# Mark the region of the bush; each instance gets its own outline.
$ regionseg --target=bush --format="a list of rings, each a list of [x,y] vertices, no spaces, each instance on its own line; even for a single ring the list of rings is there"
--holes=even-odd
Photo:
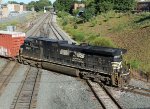
[[[140,65],[140,62],[137,60],[132,60],[129,62],[131,66],[131,68],[135,69],[139,69]]]
[[[76,23],[74,23],[74,29],[77,29],[78,27]]]
[[[87,7],[81,17],[85,20],[83,21],[89,21],[94,15],[95,17],[95,8],[93,7],[89,7],[88,9]]]
[[[110,18],[114,18],[116,15],[115,11],[113,10],[111,10],[107,12],[107,14],[109,17]]]
[[[68,13],[63,11],[59,11],[57,14],[57,16],[63,18],[69,15]]]
[[[103,37],[98,37],[96,38],[92,41],[89,43],[93,45],[99,46],[112,47],[116,47],[116,46],[109,38]]]
[[[75,16],[79,13],[79,9],[75,10],[73,10],[73,15]]]
[[[84,33],[76,31],[72,31],[73,33],[72,32],[73,37],[75,40],[80,42],[84,41],[84,37],[85,39],[84,34]]]
[[[88,41],[86,42],[90,42],[97,38],[97,36],[95,35],[91,35],[89,36],[88,36],[86,40]]]
[[[108,1],[104,1],[101,3],[99,3],[100,11],[103,12],[107,12],[113,9],[113,3],[112,3]]]
[[[90,21],[91,23],[91,27],[93,27],[97,24],[97,20],[94,18],[93,17]]]
[[[120,23],[122,24],[116,25],[117,26],[112,28],[112,30],[115,32],[119,32],[123,30],[127,27],[128,27],[128,24],[124,23]]]
[[[68,24],[68,20],[65,18],[64,17],[62,25],[65,26]]]
[[[106,13],[102,13],[102,15],[104,19],[103,21],[106,22],[109,20],[109,15]]]
[[[136,3],[135,4],[135,0],[115,0],[114,3],[114,10],[116,10],[124,12],[131,10],[133,10]]]

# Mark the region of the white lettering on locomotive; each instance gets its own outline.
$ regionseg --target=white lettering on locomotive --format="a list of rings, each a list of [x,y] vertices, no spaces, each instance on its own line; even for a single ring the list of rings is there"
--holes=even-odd
[[[85,63],[84,62],[81,58],[74,58],[76,57],[72,58],[72,61],[81,63]]]
[[[60,54],[65,55],[69,55],[69,50],[67,50],[61,49],[60,52]]]
[[[82,58],[82,60],[85,56],[85,54],[78,52],[74,52],[74,56],[73,54],[74,57]]]
[[[82,58],[84,58],[84,54],[79,52],[75,55],[77,55],[77,57]]]

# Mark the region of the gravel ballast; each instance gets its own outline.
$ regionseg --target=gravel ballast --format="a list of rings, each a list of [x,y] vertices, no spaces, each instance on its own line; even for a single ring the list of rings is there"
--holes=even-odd
[[[120,91],[119,89],[117,90],[113,88],[110,88],[112,93],[113,93],[114,96],[122,106],[126,109],[150,109],[150,97],[148,97],[134,93],[130,92]],[[150,90],[149,85],[149,83],[146,83],[142,81],[138,80],[136,80],[132,79],[129,84],[137,87],[145,88]]]
[[[5,59],[0,58],[0,71],[2,71],[5,66],[6,65],[8,61]]]
[[[21,65],[20,66],[17,70],[13,77],[11,79],[9,83],[6,87],[4,91],[0,97],[0,109],[10,109],[10,107],[16,94],[19,87],[21,83],[21,82],[25,76],[24,75],[27,69],[27,66]]]
[[[101,107],[100,105],[92,93],[87,85],[82,81],[75,78],[64,75],[57,74],[52,72],[46,71],[43,70],[41,78],[40,87],[38,95],[37,104],[37,109],[100,109]]]

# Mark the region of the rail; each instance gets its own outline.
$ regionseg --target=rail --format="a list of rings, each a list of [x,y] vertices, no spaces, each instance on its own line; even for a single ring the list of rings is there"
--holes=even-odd
[[[55,35],[58,40],[65,40],[65,39],[59,32],[55,27],[53,24],[53,20],[52,22],[53,18],[53,14],[51,14],[51,19],[49,23],[48,24]]]
[[[136,94],[142,95],[143,96],[150,97],[150,90],[148,89],[143,88],[130,85],[128,85],[124,87],[120,89],[120,90],[133,93]]]
[[[30,109],[31,107],[33,96],[33,94],[35,90],[35,85],[37,81],[37,78],[39,73],[39,69],[36,69],[36,71],[32,71],[31,67],[29,65],[29,67],[26,72],[26,75],[23,82],[22,83],[19,89],[17,95],[16,93],[17,98],[15,99],[14,100],[12,105],[13,109],[22,108],[26,108]]]
[[[86,80],[87,83],[93,93],[101,105],[104,109],[124,109],[122,107],[116,100],[108,90],[102,83],[94,83],[88,80]]]

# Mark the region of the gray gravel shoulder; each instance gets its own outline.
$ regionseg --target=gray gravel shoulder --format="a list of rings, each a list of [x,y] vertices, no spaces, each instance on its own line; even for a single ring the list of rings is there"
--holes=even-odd
[[[131,80],[129,84],[134,86],[137,87],[148,89],[150,90],[150,82],[146,82],[138,80],[132,79]]]
[[[0,62],[0,71],[2,71],[2,70],[7,63],[8,61],[6,59],[2,59],[1,57]]]
[[[55,73],[43,70],[41,77],[40,87],[37,100],[37,109],[98,109],[101,107],[100,105],[92,93],[87,85],[82,81],[80,81],[75,78],[64,75],[56,74]]]
[[[19,87],[21,83],[21,82],[25,76],[24,76],[26,69],[27,71],[27,66],[21,65],[20,66],[17,70],[14,75],[11,79],[9,83],[6,87],[4,91],[0,97],[0,109],[10,109],[10,107],[16,94]]]
[[[112,93],[113,93],[114,96],[122,106],[126,109],[150,109],[150,97],[147,97],[142,95],[136,94],[129,92],[124,92],[123,90],[123,92],[119,90],[117,91],[118,90],[114,90],[114,88],[110,88]],[[145,88],[149,89],[150,87],[149,88],[149,83],[147,83],[137,80],[132,79],[129,84],[137,87]]]
[[[113,89],[111,90],[115,98],[117,98],[118,102],[126,109],[150,109],[150,97],[147,97],[132,93],[128,92],[114,91]]]

